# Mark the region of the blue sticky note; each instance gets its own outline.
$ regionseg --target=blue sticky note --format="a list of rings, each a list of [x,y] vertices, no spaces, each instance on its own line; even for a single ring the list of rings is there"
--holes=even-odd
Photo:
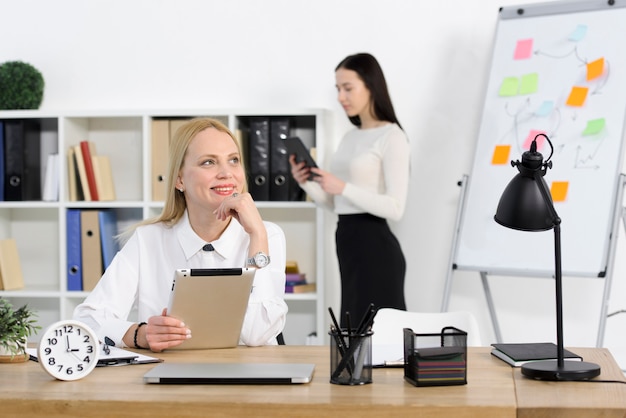
[[[587,30],[587,26],[585,25],[579,24],[574,31],[569,37],[569,40],[575,42],[581,41],[586,35]]]

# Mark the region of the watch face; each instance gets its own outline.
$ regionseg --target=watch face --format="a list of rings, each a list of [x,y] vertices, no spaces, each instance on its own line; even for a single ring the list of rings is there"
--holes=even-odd
[[[42,336],[38,348],[38,361],[45,371],[55,378],[62,380],[76,380],[86,376],[96,367],[98,360],[98,352],[99,344],[95,332],[79,321],[68,320],[57,322],[48,327]]]
[[[268,265],[269,263],[269,257],[263,253],[257,253],[254,258],[255,260],[255,264],[259,267],[264,267]]]

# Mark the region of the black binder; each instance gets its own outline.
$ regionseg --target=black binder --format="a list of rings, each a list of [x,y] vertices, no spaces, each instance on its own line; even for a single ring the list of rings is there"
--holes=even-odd
[[[259,118],[250,118],[248,146],[249,166],[249,190],[254,200],[259,201],[267,201],[270,197],[270,157],[269,153],[270,149],[270,127],[269,118]]]
[[[42,199],[41,170],[41,128],[39,122],[35,120],[24,120],[24,146],[23,150],[24,166],[22,188],[22,200],[27,201],[38,201]]]
[[[289,135],[289,119],[279,118],[271,119],[270,128],[270,145],[271,149],[270,156],[270,201],[289,201],[289,181],[291,177],[287,149],[286,145],[284,141]]]
[[[5,120],[4,124],[5,128],[4,148],[5,168],[4,201],[22,201],[22,181],[24,166],[23,159],[24,137],[24,125],[22,120]]]

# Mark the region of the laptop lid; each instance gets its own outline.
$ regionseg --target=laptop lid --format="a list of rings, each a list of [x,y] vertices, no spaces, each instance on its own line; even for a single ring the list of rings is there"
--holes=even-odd
[[[144,375],[144,383],[169,384],[296,384],[309,383],[312,379],[315,365],[303,363],[170,363],[160,363]]]
[[[247,308],[256,269],[240,268],[222,268],[218,269],[179,269],[175,271],[168,307],[167,314],[183,321],[191,331],[192,337],[173,349],[194,349],[225,348],[234,347],[238,345],[244,318]]]

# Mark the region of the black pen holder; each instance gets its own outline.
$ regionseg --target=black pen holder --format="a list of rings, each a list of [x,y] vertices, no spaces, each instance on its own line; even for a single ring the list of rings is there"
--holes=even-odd
[[[373,332],[369,331],[361,334],[353,333],[349,333],[345,330],[339,331],[334,329],[329,332],[330,337],[330,383],[344,385],[360,385],[372,383],[372,336]]]
[[[409,328],[404,328],[404,374],[405,380],[416,386],[436,386],[459,385],[467,384],[467,333],[454,327],[444,327],[440,333],[416,334]]]

